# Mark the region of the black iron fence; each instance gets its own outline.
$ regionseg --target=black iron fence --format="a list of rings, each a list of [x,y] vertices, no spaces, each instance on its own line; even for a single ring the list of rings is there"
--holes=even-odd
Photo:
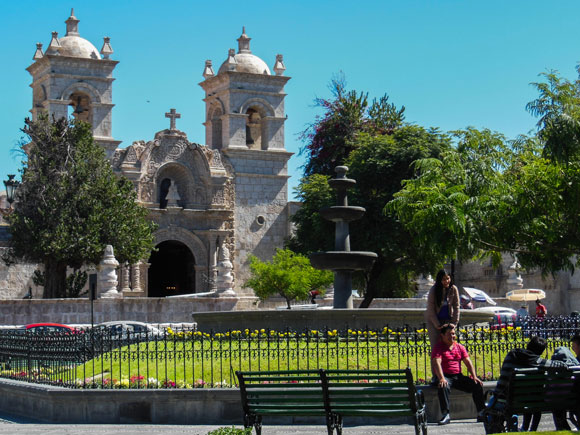
[[[367,369],[398,369],[410,367],[417,383],[428,383],[431,377],[429,343],[426,328],[392,327],[386,326],[378,330],[331,329],[294,331],[255,330],[243,329],[216,333],[185,329],[138,333],[101,328],[75,331],[33,333],[21,330],[0,330],[0,377],[78,388],[187,388],[236,386],[235,370],[279,370],[324,368]],[[531,335],[539,335],[548,339],[548,359],[556,347],[569,345],[569,339],[580,330],[580,319],[576,317],[552,317],[540,321],[532,318],[523,319],[515,324],[487,324],[461,325],[457,331],[457,340],[466,346],[479,376],[484,380],[497,379],[504,356],[513,348],[524,347]]]

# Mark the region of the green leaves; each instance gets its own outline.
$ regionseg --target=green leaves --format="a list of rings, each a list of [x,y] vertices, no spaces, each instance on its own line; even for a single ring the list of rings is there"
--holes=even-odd
[[[385,95],[378,99],[374,99],[369,105],[368,94],[353,90],[347,91],[344,76],[340,76],[332,80],[330,87],[333,94],[334,99],[325,99],[317,98],[314,103],[325,110],[323,116],[317,116],[314,122],[301,134],[306,146],[300,151],[307,154],[308,159],[305,165],[305,176],[316,174],[333,175],[335,166],[344,165],[351,151],[355,149],[358,145],[357,137],[359,133],[368,133],[374,135],[386,135],[391,134],[404,123],[404,107],[399,109],[393,104],[389,102],[389,97]]]
[[[291,301],[295,299],[304,300],[308,298],[310,291],[316,290],[323,294],[326,287],[333,282],[333,274],[329,271],[316,270],[312,267],[307,257],[295,253],[288,249],[282,250],[278,249],[271,262],[264,262],[254,256],[250,256],[250,262],[251,278],[243,285],[253,289],[255,294],[262,300],[275,295],[279,295],[286,299],[289,309]]]
[[[147,211],[136,202],[136,194],[130,182],[114,174],[102,148],[93,141],[91,127],[86,123],[61,119],[50,121],[47,116],[40,116],[37,121],[26,120],[23,131],[31,140],[21,147],[27,151],[28,158],[22,171],[22,183],[18,190],[14,213],[10,217],[12,235],[10,253],[14,257],[58,266],[63,271],[62,264],[77,269],[83,265],[100,263],[106,244],[111,244],[119,261],[135,262],[148,256],[153,247],[152,224],[146,219]],[[55,281],[50,275],[55,270],[45,270],[46,276],[45,296],[56,297],[64,295],[64,276]],[[60,288],[49,288],[55,284]]]

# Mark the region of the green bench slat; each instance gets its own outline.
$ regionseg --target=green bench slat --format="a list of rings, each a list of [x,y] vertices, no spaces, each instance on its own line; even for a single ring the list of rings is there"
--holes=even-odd
[[[390,417],[407,416],[413,416],[415,412],[395,411],[380,411],[357,409],[359,410],[339,410],[335,411],[344,416],[386,416]]]
[[[372,370],[340,369],[324,369],[325,373],[329,376],[346,374],[344,375],[355,375],[378,376],[406,376],[406,370],[384,370],[380,369],[378,370],[374,369]]]
[[[293,409],[300,410],[325,409],[323,402],[318,402],[320,403],[310,404],[293,403],[291,404],[276,404],[260,403],[254,405],[254,409]]]
[[[298,410],[286,409],[288,410],[282,409],[265,409],[257,408],[253,410],[253,411],[260,415],[285,415],[308,416],[325,416],[326,414],[324,409],[316,410]]]
[[[245,384],[246,389],[250,389],[254,391],[258,389],[276,389],[274,388],[283,389],[295,389],[300,388],[304,389],[313,388],[321,389],[321,383],[315,384],[287,383],[289,384]]]
[[[275,375],[288,374],[293,374],[300,375],[307,374],[318,375],[320,370],[311,370],[313,369],[308,370],[289,370],[285,371],[281,370],[259,371],[244,371],[240,373],[245,377],[248,377],[256,375],[261,376]]]
[[[265,376],[261,377],[256,377],[244,378],[245,382],[248,383],[270,382],[279,383],[290,383],[294,381],[297,382],[315,383],[320,380],[320,376],[314,377],[310,376],[304,377],[278,377],[280,376],[272,377],[268,377]]]
[[[248,404],[259,403],[283,403],[281,404],[288,403],[324,403],[321,395],[320,397],[291,397],[293,398],[283,397],[270,398],[256,397],[248,398]]]
[[[406,377],[373,377],[362,375],[358,375],[354,376],[350,375],[341,375],[339,376],[327,376],[328,380],[332,382],[340,381],[341,380],[350,382],[359,380],[360,381],[381,381],[384,383],[390,383],[391,381],[406,382]]]
[[[330,401],[334,403],[347,403],[352,402],[356,400],[356,403],[377,403],[378,399],[383,403],[389,404],[394,403],[399,403],[402,401],[410,402],[408,396],[405,397],[395,398],[369,397],[338,397],[340,398],[335,397],[331,397]]]
[[[369,410],[372,409],[379,410],[383,409],[387,410],[400,409],[411,409],[409,404],[394,403],[389,404],[387,403],[379,403],[371,401],[367,402],[354,403],[339,403],[334,405],[332,409],[361,409],[361,408]]]
[[[374,387],[386,389],[393,389],[397,388],[404,389],[408,389],[408,385],[401,383],[343,383],[339,383],[329,382],[329,388],[347,388],[351,389],[356,388],[365,388]]]

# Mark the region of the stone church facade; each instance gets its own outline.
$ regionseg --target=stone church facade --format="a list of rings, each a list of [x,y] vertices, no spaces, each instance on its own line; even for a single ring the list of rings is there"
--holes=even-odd
[[[79,35],[78,22],[73,11],[66,21],[66,34],[61,38],[55,31],[46,50],[38,43],[32,64],[26,69],[32,77],[32,118],[42,110],[59,117],[73,116],[91,123],[95,141],[103,147],[115,171],[132,181],[141,204],[148,209],[150,218],[159,225],[155,235],[157,251],[139,263],[120,265],[118,291],[125,297],[162,297],[194,293],[217,298],[221,296],[253,296],[251,290],[242,288],[248,276],[248,259],[251,254],[268,260],[290,233],[290,216],[296,203],[288,203],[287,164],[292,154],[285,150],[284,126],[286,115],[284,107],[286,77],[282,55],[276,55],[272,68],[252,53],[245,29],[237,40],[238,50],[230,49],[216,72],[211,61],[206,61],[200,85],[205,93],[205,144],[192,143],[185,133],[177,128],[180,116],[174,108],[166,112],[169,128],[158,132],[153,137],[135,141],[127,148],[119,148],[120,142],[112,136],[114,71],[119,61],[111,59],[113,52],[110,39],[105,37],[100,50]],[[548,294],[546,304],[552,314],[580,310],[580,273],[543,277],[536,271],[522,273],[524,288],[544,288]],[[481,288],[495,298],[501,298],[509,288],[509,269],[513,259],[507,255],[500,267],[477,263],[457,264],[457,285]],[[0,265],[0,299],[21,298],[31,286],[34,297],[41,295],[29,279],[37,265],[19,265],[8,268]],[[0,247],[6,243],[0,230]]]
[[[247,276],[249,255],[269,259],[289,234],[288,181],[287,163],[292,154],[285,149],[284,134],[285,113],[284,105],[286,77],[282,55],[276,55],[272,72],[265,62],[251,52],[250,39],[243,30],[238,40],[238,50],[231,49],[216,73],[211,61],[206,61],[200,86],[204,89],[206,144],[193,143],[176,127],[180,116],[174,108],[165,114],[169,121],[169,128],[155,134],[153,138],[135,141],[123,150],[112,136],[113,82],[117,61],[110,58],[113,53],[109,38],[105,38],[100,51],[90,42],[80,36],[74,10],[66,21],[66,35],[59,38],[55,31],[45,52],[38,43],[32,64],[27,69],[32,77],[33,101],[32,118],[42,110],[58,117],[73,116],[91,123],[95,140],[104,148],[115,172],[128,178],[134,184],[140,203],[149,210],[149,217],[159,225],[155,237],[157,251],[137,265],[120,265],[120,289],[125,296],[147,296],[160,297],[192,293],[239,294],[251,294],[251,290],[242,288]],[[223,274],[231,278],[224,283]]]

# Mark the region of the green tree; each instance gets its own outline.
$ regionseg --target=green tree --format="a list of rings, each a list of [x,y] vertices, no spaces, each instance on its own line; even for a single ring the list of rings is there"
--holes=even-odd
[[[392,199],[394,194],[401,189],[402,180],[414,177],[412,163],[418,159],[429,157],[437,158],[450,147],[449,138],[436,130],[428,130],[416,125],[404,125],[389,135],[372,136],[368,134],[360,135],[357,148],[351,153],[347,162],[349,169],[349,176],[357,181],[356,186],[349,195],[349,203],[364,207],[367,213],[359,220],[351,223],[351,245],[353,250],[366,250],[376,252],[378,257],[370,272],[366,276],[366,290],[361,307],[368,307],[374,297],[407,297],[415,291],[413,280],[419,271],[431,270],[440,259],[431,252],[421,250],[415,242],[411,233],[404,228],[393,215],[383,212],[384,204]]]
[[[357,142],[346,161],[350,169],[347,176],[357,181],[356,187],[348,191],[350,204],[364,207],[366,212],[363,218],[350,224],[351,249],[377,252],[378,258],[369,274],[354,274],[355,285],[365,290],[365,298],[361,306],[367,308],[374,297],[407,297],[414,289],[411,279],[420,271],[429,271],[441,260],[433,253],[419,249],[410,232],[403,227],[394,216],[383,213],[383,207],[401,187],[401,181],[414,176],[413,161],[427,157],[438,158],[444,151],[450,149],[449,137],[435,130],[429,130],[413,125],[403,125],[388,135],[372,135],[368,133],[359,133]],[[328,185],[329,177],[315,174],[303,179],[297,190],[299,198],[303,201],[302,209],[291,218],[298,228],[287,245],[304,254],[334,248],[334,223],[326,221],[320,217],[319,209],[334,204],[336,194]]]
[[[288,309],[292,300],[304,300],[308,298],[311,291],[315,290],[324,293],[324,289],[333,282],[333,274],[329,271],[323,271],[315,269],[310,265],[309,259],[288,249],[278,249],[271,262],[261,260],[254,256],[250,256],[250,264],[251,278],[245,282],[244,286],[253,289],[256,295],[262,300],[278,294],[286,300]]]
[[[562,77],[555,71],[541,74],[545,81],[533,83],[539,94],[538,98],[529,103],[526,108],[533,115],[539,117],[537,125],[538,129],[538,137],[544,147],[543,153],[545,157],[563,163],[577,160],[580,152],[580,79],[572,82]],[[580,74],[580,65],[576,69]]]
[[[44,298],[66,297],[66,267],[77,269],[84,265],[98,264],[102,257],[106,244],[112,244],[119,262],[134,262],[146,257],[154,246],[152,233],[155,225],[147,219],[147,210],[138,204],[135,190],[129,181],[114,174],[102,148],[93,141],[90,124],[65,119],[51,120],[45,114],[35,121],[26,120],[23,130],[29,140],[21,146],[27,158],[23,163],[22,182],[18,190],[13,214],[9,217],[12,236],[7,261],[23,259],[44,264]]]
[[[329,176],[318,174],[313,174],[302,179],[300,183],[294,190],[295,195],[302,204],[298,211],[290,219],[297,225],[294,233],[289,239],[286,244],[288,248],[295,252],[306,254],[332,247],[334,242],[334,234],[335,224],[320,217],[319,209],[333,205],[336,201],[334,192],[330,187],[328,183]]]
[[[484,243],[488,255],[492,255],[495,261],[499,261],[501,250],[494,242],[501,231],[498,226],[503,224],[499,218],[502,211],[510,208],[507,204],[511,196],[511,187],[503,176],[513,164],[515,155],[502,135],[486,130],[479,131],[472,128],[462,131],[452,132],[457,144],[457,149],[450,149],[443,153],[439,159],[429,158],[417,160],[413,166],[417,176],[404,181],[403,189],[394,194],[394,199],[387,204],[386,211],[395,213],[402,225],[424,252],[430,252],[442,262],[449,258],[470,259],[477,255]]]
[[[546,76],[548,83],[538,84],[539,98],[527,106],[533,114],[541,116],[537,137],[521,137],[514,141],[508,141],[500,134],[472,129],[455,133],[458,143],[457,149],[446,153],[441,160],[424,159],[415,163],[419,176],[406,181],[404,187],[386,207],[396,213],[403,225],[426,250],[436,249],[450,257],[454,251],[460,259],[491,257],[497,266],[503,252],[515,253],[524,268],[539,268],[545,273],[555,273],[560,270],[573,270],[578,264],[573,256],[580,252],[580,232],[576,224],[580,216],[580,157],[575,126],[579,119],[577,91],[579,87],[578,81],[572,84],[551,73]]]
[[[319,98],[315,99],[315,105],[324,109],[324,115],[316,117],[315,121],[302,132],[302,138],[306,143],[305,147],[300,151],[308,156],[304,170],[306,177],[313,174],[334,175],[334,168],[339,165],[343,165],[351,152],[357,145],[356,138],[359,133],[364,132],[375,134],[390,134],[404,122],[404,107],[400,108],[389,102],[389,97],[385,95],[369,103],[368,94],[346,90],[346,82],[342,74],[332,80],[329,87],[333,95],[334,99],[327,99]]]

